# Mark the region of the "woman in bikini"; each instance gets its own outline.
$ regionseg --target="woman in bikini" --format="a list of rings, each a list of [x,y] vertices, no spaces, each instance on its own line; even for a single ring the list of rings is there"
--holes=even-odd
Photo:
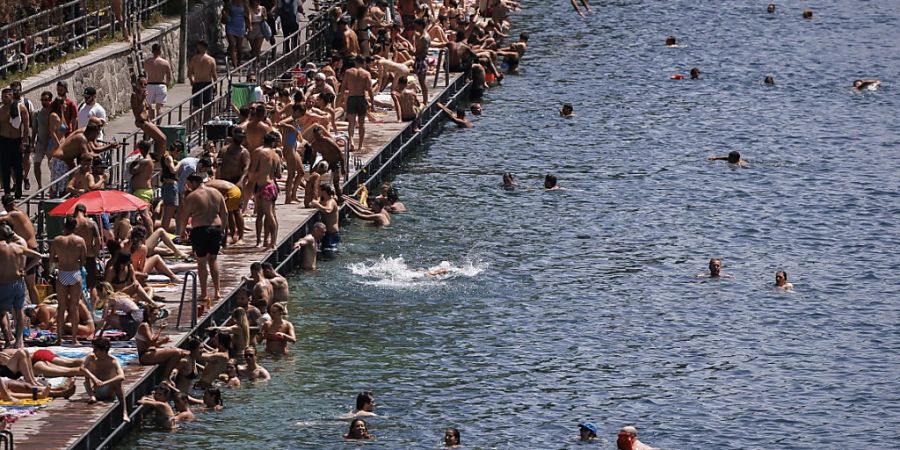
[[[287,315],[286,306],[282,303],[274,303],[269,308],[269,312],[271,319],[265,322],[261,328],[261,333],[266,341],[265,351],[274,355],[283,355],[288,354],[287,343],[296,343],[296,339],[292,323],[284,321],[283,317]]]
[[[302,124],[297,122],[297,118],[302,115],[301,111],[303,106],[296,104],[291,107],[291,117],[288,118],[278,123],[279,130],[283,136],[283,150],[284,158],[287,164],[287,179],[285,185],[285,203],[288,204],[295,202],[299,202],[297,195],[298,188],[305,185],[305,174],[301,156],[298,150],[303,149],[305,142],[301,136],[302,130]]]
[[[134,338],[139,357],[138,359],[141,365],[162,365],[164,368],[164,377],[168,378],[170,374],[182,358],[187,356],[189,352],[173,347],[161,347],[172,340],[168,337],[161,337],[160,335],[166,325],[160,326],[158,330],[154,333],[152,327],[155,322],[157,315],[157,309],[147,304],[144,311],[143,320],[137,328]]]
[[[145,304],[155,305],[152,288],[142,286],[138,283],[132,261],[131,254],[118,251],[114,256],[111,248],[110,250],[111,254],[110,260],[106,266],[104,280],[112,285],[116,292],[120,292],[137,299]]]
[[[250,327],[245,308],[238,307],[233,310],[231,319],[222,326],[218,327],[211,327],[207,330],[214,331],[223,332],[230,335],[232,344],[229,351],[229,357],[235,358],[242,354],[241,352],[250,345]]]
[[[150,274],[157,273],[165,275],[174,283],[180,283],[181,279],[170,269],[159,254],[149,255],[149,247],[145,245],[146,229],[139,225],[132,228],[130,237],[126,244],[130,250],[132,265],[138,269],[135,274],[137,280],[143,284]]]
[[[109,282],[102,282],[97,285],[99,300],[97,308],[100,304],[105,305],[100,329],[102,333],[107,327],[118,329],[124,332],[127,339],[132,339],[137,332],[139,325],[144,322],[144,317],[149,314],[153,314],[153,310],[148,306],[141,307],[129,296],[123,293],[117,293]]]

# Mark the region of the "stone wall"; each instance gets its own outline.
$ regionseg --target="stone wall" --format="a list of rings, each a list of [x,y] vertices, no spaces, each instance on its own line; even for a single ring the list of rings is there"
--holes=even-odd
[[[56,94],[55,84],[62,79],[68,82],[70,91],[69,97],[81,101],[84,88],[91,86],[96,87],[98,94],[98,103],[103,106],[110,117],[117,116],[130,110],[131,85],[128,60],[131,50],[130,44],[120,42],[93,50],[88,54],[47,70],[22,82],[26,96],[36,103],[40,92],[46,90]],[[194,43],[202,38],[208,41],[213,53],[222,52],[223,47],[220,27],[218,19],[221,9],[222,0],[210,0],[193,7],[189,13],[187,22],[189,55],[193,53]],[[159,23],[141,31],[145,59],[150,56],[150,47],[157,42],[162,46],[163,56],[171,62],[176,78],[179,51],[180,21],[179,17],[169,17]]]

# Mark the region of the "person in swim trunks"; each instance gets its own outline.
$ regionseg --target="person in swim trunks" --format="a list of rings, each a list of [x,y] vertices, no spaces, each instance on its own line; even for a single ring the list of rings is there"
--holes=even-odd
[[[200,300],[210,300],[207,289],[208,276],[212,275],[214,292],[214,300],[221,299],[217,258],[221,246],[226,243],[225,235],[222,230],[228,228],[229,220],[224,196],[217,190],[203,185],[203,179],[200,175],[192,174],[187,179],[188,194],[184,197],[184,204],[179,212],[178,223],[178,231],[183,239],[187,238],[186,228],[189,218],[192,223],[191,244],[197,259],[201,290]]]
[[[427,64],[426,60],[431,41],[426,30],[426,21],[423,17],[415,20],[414,24],[415,34],[414,39],[415,49],[413,70],[417,77],[422,93],[423,98],[422,103],[428,105],[428,92],[426,79],[427,71]]]
[[[274,206],[278,196],[278,188],[275,180],[281,177],[281,158],[275,148],[281,138],[277,132],[270,131],[263,137],[263,145],[254,151],[251,157],[250,171],[248,177],[249,184],[255,186],[254,191],[256,198],[256,246],[262,245],[267,248],[274,248],[277,238],[278,224]],[[263,230],[265,235],[261,237]]]
[[[341,86],[347,96],[346,107],[346,118],[348,122],[348,134],[351,148],[353,152],[353,138],[355,127],[359,126],[358,150],[362,148],[365,135],[365,122],[369,107],[366,96],[370,99],[374,99],[373,87],[370,73],[362,67],[364,63],[364,58],[358,56],[344,64],[346,68]]]
[[[125,377],[121,366],[116,358],[112,357],[109,353],[111,345],[108,339],[101,337],[92,341],[93,352],[85,358],[84,366],[85,382],[84,386],[89,396],[88,403],[94,403],[99,400],[105,401],[117,398],[122,406],[123,422],[130,422],[125,399],[123,384]]]
[[[3,315],[5,320],[7,312],[14,313],[16,320],[16,338],[15,345],[21,348],[23,333],[25,288],[24,277],[25,261],[24,250],[21,246],[2,240],[0,244],[0,311]],[[6,224],[2,225],[4,233],[12,234],[11,229]],[[9,345],[9,334],[6,338]],[[4,330],[8,329],[4,324]]]
[[[84,239],[75,233],[78,222],[75,217],[68,217],[65,222],[63,234],[54,238],[51,244],[49,260],[52,268],[55,264],[59,268],[56,290],[59,304],[57,312],[57,346],[62,343],[64,319],[67,312],[71,323],[76,324],[80,323],[80,304],[82,300],[82,284],[81,271],[86,261],[87,249]],[[78,346],[77,325],[70,330],[74,344]]]
[[[133,195],[143,200],[149,204],[152,202],[154,194],[151,183],[154,165],[154,161],[150,155],[151,142],[145,140],[139,142],[137,146],[140,156],[129,164],[128,170],[131,177],[130,184]]]
[[[322,184],[320,188],[320,198],[311,202],[311,206],[317,208],[322,216],[322,221],[326,227],[326,234],[322,238],[319,250],[324,253],[333,253],[337,252],[341,240],[339,224],[339,213],[340,209],[335,198],[335,192],[332,186],[327,184]]]
[[[244,223],[241,211],[242,201],[241,203],[242,191],[238,186],[228,181],[221,179],[214,179],[208,181],[205,185],[217,190],[224,196],[226,209],[228,213],[229,221],[228,234],[231,239],[230,244],[235,244],[239,245],[243,244]]]
[[[192,89],[192,94],[196,94],[211,85],[213,81],[217,78],[216,66],[216,62],[214,58],[208,54],[208,46],[207,42],[203,40],[199,40],[196,44],[196,54],[191,59],[188,66],[188,76]],[[213,97],[213,89],[206,89],[200,96],[192,97],[192,112],[211,102]]]

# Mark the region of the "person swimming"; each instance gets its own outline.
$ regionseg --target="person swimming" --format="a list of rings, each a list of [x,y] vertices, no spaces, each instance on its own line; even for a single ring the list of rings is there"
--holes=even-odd
[[[774,13],[776,10],[776,6],[774,3],[770,3],[767,7],[767,12],[770,13]]]
[[[775,284],[776,288],[784,291],[793,290],[794,286],[792,283],[788,282],[788,277],[785,271],[778,271],[775,275]]]
[[[597,438],[598,428],[596,425],[590,422],[583,422],[578,425],[579,429],[579,441],[592,441]]]
[[[736,165],[740,167],[746,167],[747,161],[741,158],[741,154],[737,151],[731,151],[728,155],[722,156],[712,156],[708,157],[708,160],[713,161],[720,160],[724,160],[731,164]]]
[[[374,436],[369,433],[366,422],[362,419],[357,418],[351,421],[349,429],[347,433],[343,436],[345,439],[362,440],[369,440],[374,439]]]
[[[774,86],[775,84],[774,78],[771,76],[766,76],[764,80],[764,83],[765,85]]]
[[[572,117],[574,114],[573,104],[567,102],[565,104],[564,102],[559,112],[560,116],[566,118]]]
[[[701,273],[696,276],[699,278],[735,278],[732,276],[721,272],[722,263],[721,259],[715,258],[710,258],[708,266],[709,273]]]
[[[813,17],[813,11],[810,9],[805,9],[803,12],[803,18],[806,19],[812,19]]]
[[[872,91],[876,90],[880,85],[881,81],[876,79],[858,79],[853,82],[853,88],[858,91],[868,90]]]
[[[546,174],[544,182],[544,188],[549,191],[554,190],[558,190],[562,189],[558,184],[556,176],[552,174]]]
[[[473,115],[477,116],[481,116],[483,113],[483,109],[482,104],[478,103],[474,103],[470,106],[470,110]]]
[[[456,447],[460,445],[460,433],[458,429],[453,427],[449,427],[445,430],[444,439],[444,447]]]
[[[502,188],[510,190],[515,188],[516,184],[514,177],[510,172],[503,173],[501,186]]]
[[[618,450],[657,450],[639,441],[636,428],[632,426],[625,426],[619,431],[616,444]]]
[[[700,70],[697,68],[695,67],[691,69],[690,74],[690,78],[693,79],[699,79],[700,77]]]
[[[672,36],[668,36],[666,39],[665,44],[668,47],[677,47],[677,41],[676,37]]]

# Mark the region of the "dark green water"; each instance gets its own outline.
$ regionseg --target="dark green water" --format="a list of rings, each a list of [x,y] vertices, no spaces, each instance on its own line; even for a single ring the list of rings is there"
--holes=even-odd
[[[608,449],[621,425],[636,424],[645,442],[668,449],[721,448],[849,448],[868,441],[891,447],[900,439],[900,309],[898,305],[900,257],[897,97],[899,2],[824,1],[780,6],[775,16],[765,14],[765,2],[599,2],[590,21],[579,20],[565,3],[527,2],[513,29],[534,32],[521,72],[488,94],[485,113],[472,130],[446,129],[405,165],[395,181],[410,212],[382,231],[354,222],[348,225],[342,257],[291,279],[295,294],[289,309],[300,340],[288,358],[261,360],[275,374],[272,383],[226,392],[226,410],[170,434],[139,432],[122,445],[129,448],[341,448],[359,445],[341,440],[348,423],[335,418],[351,409],[357,391],[374,391],[379,417],[370,421],[376,448],[429,448],[438,446],[445,426],[459,426],[466,448],[574,448],[577,421],[595,421]],[[731,280],[712,281],[694,278],[713,256],[722,258]],[[752,164],[745,170],[704,159],[738,149]],[[420,278],[414,271],[444,262],[456,271],[443,281]],[[879,92],[852,93],[848,85],[859,77],[880,77],[885,81]],[[794,293],[777,292],[771,287],[776,270],[786,270],[797,287]],[[566,191],[547,193],[538,188],[545,172],[557,173]],[[521,188],[510,192],[497,188],[502,171],[515,172]],[[698,66],[703,73],[701,81],[671,81],[668,76]],[[561,121],[554,111],[563,100],[574,103],[577,118]],[[670,50],[661,45],[669,34],[678,36],[685,47]],[[802,21],[801,7],[815,8],[816,20]],[[771,73],[777,85],[766,89],[760,81]]]

